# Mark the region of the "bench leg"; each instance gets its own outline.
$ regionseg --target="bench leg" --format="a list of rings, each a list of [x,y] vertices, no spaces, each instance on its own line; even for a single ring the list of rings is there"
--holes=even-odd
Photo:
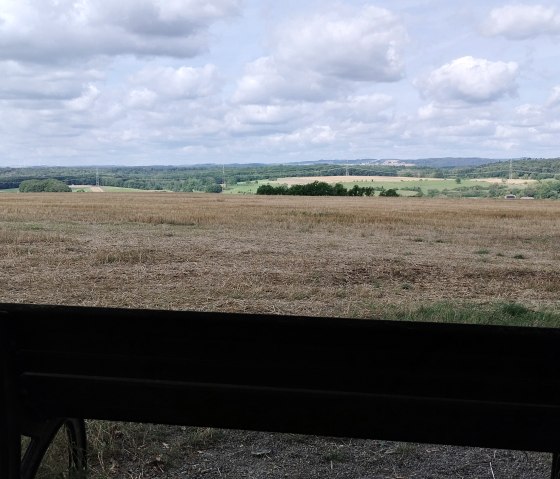
[[[11,356],[9,347],[8,336],[5,330],[5,325],[0,324],[0,385],[2,389],[0,392],[0,478],[13,479],[20,479],[20,462],[21,454],[20,421],[19,412],[17,406],[16,393],[17,389],[11,364]]]
[[[70,471],[74,471],[79,478],[82,474],[85,478],[85,473],[87,469],[87,437],[84,419],[74,419],[66,419],[65,426],[70,449],[69,454],[69,467]]]
[[[85,477],[85,473],[87,468],[86,449],[86,434],[84,421],[80,419],[71,419],[67,418],[49,420],[39,425],[35,423],[33,432],[29,433],[31,441],[25,452],[24,456],[21,462],[21,479],[33,479],[39,467],[44,456],[56,435],[62,427],[64,428],[67,436],[68,446],[68,464],[69,477],[76,478]]]
[[[554,453],[553,456],[552,464],[551,479],[560,479],[560,453]]]
[[[6,414],[6,409],[5,404],[1,404],[2,408],[0,422],[0,477],[8,479],[20,479],[20,470],[21,442],[18,426],[15,419],[15,415]]]

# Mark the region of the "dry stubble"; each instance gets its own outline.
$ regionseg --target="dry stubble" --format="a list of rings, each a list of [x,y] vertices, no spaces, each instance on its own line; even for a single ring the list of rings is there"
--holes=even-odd
[[[560,202],[389,198],[275,197],[140,193],[91,195],[46,194],[4,195],[0,198],[0,259],[1,301],[90,305],[361,317],[382,316],[387,307],[410,308],[442,301],[465,303],[519,302],[533,308],[560,310],[560,285],[558,241],[560,237]]]

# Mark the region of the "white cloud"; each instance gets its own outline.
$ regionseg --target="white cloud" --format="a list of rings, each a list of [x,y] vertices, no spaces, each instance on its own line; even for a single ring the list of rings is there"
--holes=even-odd
[[[280,27],[275,33],[276,52],[275,56],[279,63],[289,64],[299,69],[315,71],[323,75],[345,80],[384,82],[391,82],[401,79],[404,67],[402,56],[402,50],[407,37],[405,29],[397,16],[385,9],[367,5],[359,9],[341,8],[326,9],[323,13],[308,17],[298,18]]]
[[[515,5],[508,5],[493,9],[483,27],[483,31],[488,35],[493,36],[501,35],[513,40],[521,40],[536,37],[542,35],[560,35],[560,11],[554,7],[547,7],[540,5],[517,4]]]
[[[556,38],[546,38],[557,33],[558,2],[513,4],[513,0],[470,3],[467,9],[457,9],[453,2],[429,1],[398,2],[361,0],[304,0],[281,2],[273,0],[0,0],[0,141],[3,146],[3,164],[80,162],[101,163],[171,163],[225,161],[288,161],[297,159],[438,156],[499,156],[509,147],[516,156],[554,156],[560,146],[559,126],[560,92]],[[512,38],[536,38],[521,49],[519,44],[475,34],[481,17],[490,19],[485,33]]]
[[[403,47],[407,40],[406,30],[396,15],[385,9],[369,6],[359,8],[336,7],[314,15],[299,17],[279,26],[272,36],[270,54],[247,64],[244,75],[239,81],[234,100],[245,103],[268,103],[280,100],[309,101],[323,101],[334,96],[345,95],[353,90],[358,82],[396,82],[404,76]]]
[[[480,119],[462,121],[461,123],[444,127],[439,130],[438,134],[441,135],[464,138],[462,137],[482,137],[492,135],[495,130],[495,125],[492,121]]]
[[[494,137],[499,140],[509,140],[515,143],[521,138],[521,133],[526,130],[510,125],[497,125],[495,131]]]
[[[0,61],[0,99],[19,100],[30,102],[68,100],[81,95],[84,86],[103,78],[102,74],[97,69],[85,67],[77,71],[69,68],[53,69],[43,65],[27,64],[9,60],[10,61]]]
[[[126,106],[135,109],[148,109],[152,108],[155,104],[158,98],[156,93],[148,88],[143,87],[131,90],[128,94],[125,101]]]
[[[558,133],[560,133],[560,121],[552,121],[544,126],[543,131],[546,133],[554,134],[556,136],[552,137],[556,140],[558,139]]]
[[[234,136],[257,137],[280,133],[286,133],[292,131],[299,126],[306,124],[309,120],[309,110],[303,105],[290,104],[280,105],[270,105],[243,104],[232,107],[226,114],[224,120],[221,126],[222,131]]]
[[[273,104],[234,104],[225,118],[226,130],[235,135],[257,136],[276,135],[287,138],[291,141],[296,138],[302,143],[305,138],[309,139],[309,144],[319,144],[319,139],[325,139],[325,128],[332,132],[347,132],[349,137],[353,135],[371,134],[371,125],[375,123],[377,131],[386,131],[393,120],[395,102],[391,96],[382,94],[349,95],[349,96],[321,102],[280,102]],[[309,125],[322,125],[321,135],[310,136]],[[313,142],[309,138],[316,138]],[[307,133],[303,134],[304,129]]]
[[[552,91],[547,101],[546,106],[554,108],[552,107],[560,106],[560,85],[558,85],[553,87]]]
[[[337,134],[329,125],[315,125],[312,126],[296,130],[287,134],[282,134],[272,135],[268,140],[270,144],[292,144],[301,147],[307,147],[310,145],[327,145],[333,143],[336,139]]]
[[[310,70],[300,70],[288,65],[278,63],[274,57],[262,57],[250,63],[246,67],[244,76],[239,81],[233,98],[235,102],[256,104],[265,103],[271,103],[279,100],[306,101],[316,102],[325,100],[342,87],[339,83]]]
[[[545,118],[543,107],[535,104],[522,104],[515,108],[510,119],[512,125],[529,128],[538,127],[544,122]]]
[[[76,111],[85,111],[90,109],[93,105],[99,96],[100,92],[98,88],[93,84],[89,84],[83,93],[78,97],[73,99],[66,102],[66,106],[71,110]]]
[[[431,72],[427,77],[417,80],[415,84],[424,96],[442,103],[456,102],[477,103],[491,102],[507,95],[515,95],[517,88],[516,81],[518,69],[518,63],[512,62],[492,61],[465,56],[454,60]]]
[[[79,1],[70,1],[72,10],[71,16],[82,23],[103,24],[114,24],[127,31],[152,35],[181,36],[188,34],[194,29],[200,27],[206,27],[213,21],[238,14],[240,9],[240,1],[234,0],[121,0],[117,2],[113,0],[83,0]]]
[[[48,63],[66,60],[75,60],[97,55],[163,55],[177,57],[191,57],[207,49],[208,29],[216,21],[239,13],[242,0],[117,0],[24,0],[0,3],[0,58]]]
[[[130,80],[132,84],[139,85],[155,93],[161,97],[175,99],[190,99],[208,96],[218,91],[220,83],[217,68],[213,65],[206,65],[200,68],[184,66],[178,68],[158,66],[147,67],[132,76]],[[140,90],[136,90],[138,96]]]
[[[373,94],[350,95],[337,101],[330,101],[325,103],[323,116],[329,114],[344,121],[350,120],[355,122],[364,123],[369,123],[384,122],[390,119],[393,110],[395,106],[395,101],[393,97],[389,95],[375,93]]]

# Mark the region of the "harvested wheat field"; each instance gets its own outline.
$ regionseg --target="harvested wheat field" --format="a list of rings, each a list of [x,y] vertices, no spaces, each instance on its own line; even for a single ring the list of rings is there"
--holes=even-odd
[[[415,182],[420,179],[416,177],[400,176],[392,176],[358,175],[340,175],[338,176],[322,176],[300,177],[285,177],[277,179],[275,183],[291,185],[311,183],[315,181],[326,182],[331,184],[340,183],[365,182],[401,181],[406,182]],[[425,181],[441,181],[441,178],[420,178]]]
[[[99,195],[3,195],[0,199],[1,301],[157,308],[362,317],[377,317],[437,303],[490,305],[503,302],[516,302],[532,309],[560,312],[560,202],[482,200],[450,200],[413,198],[241,197],[157,193],[134,194],[109,194]]]
[[[560,201],[451,200],[416,198],[359,198],[234,196],[157,193],[119,194],[7,194],[0,196],[0,302],[18,302],[350,317],[480,322],[560,326]],[[446,447],[238,432],[154,428],[138,433],[134,427],[111,425],[98,430],[99,444],[92,459],[92,477],[240,477],[443,478],[505,477],[548,478],[549,455]]]

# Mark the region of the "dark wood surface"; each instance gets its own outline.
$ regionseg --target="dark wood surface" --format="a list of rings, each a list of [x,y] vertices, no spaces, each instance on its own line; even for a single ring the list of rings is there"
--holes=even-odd
[[[53,417],[73,417],[207,426],[246,429],[553,452],[560,449],[560,330],[550,329],[252,315],[0,304],[2,344],[13,351],[12,366],[16,371],[17,399],[24,421]]]

